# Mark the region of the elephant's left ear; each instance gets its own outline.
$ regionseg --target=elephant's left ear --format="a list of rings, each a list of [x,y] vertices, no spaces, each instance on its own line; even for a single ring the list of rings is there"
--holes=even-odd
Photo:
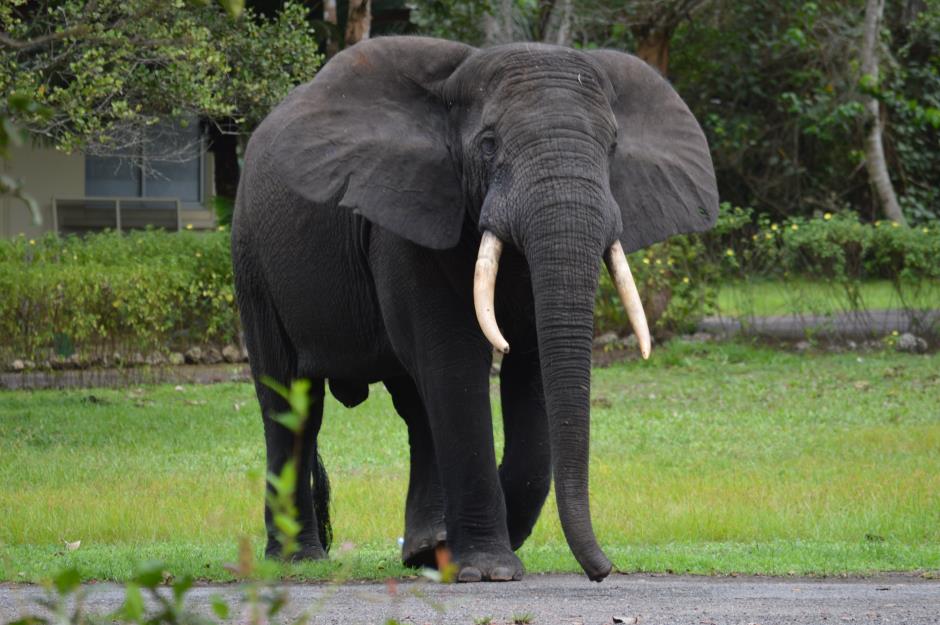
[[[718,193],[714,170],[707,142],[700,126],[686,105],[666,80],[639,58],[615,51],[602,50],[590,53],[607,73],[616,95],[611,103],[619,127],[618,146],[610,162],[611,190],[622,211],[623,227],[621,242],[627,252],[645,247],[675,234],[706,230],[715,224],[718,212]]]

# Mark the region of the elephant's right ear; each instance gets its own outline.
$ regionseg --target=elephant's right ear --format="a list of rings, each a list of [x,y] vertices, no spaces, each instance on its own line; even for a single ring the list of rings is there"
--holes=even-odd
[[[284,182],[296,193],[320,206],[340,204],[362,215],[370,221],[420,245],[437,249],[451,248],[459,239],[464,213],[461,189],[446,143],[446,105],[439,99],[439,86],[474,49],[459,43],[416,37],[368,39],[340,53],[322,68],[313,81],[295,89],[262,123],[270,137],[266,155]]]

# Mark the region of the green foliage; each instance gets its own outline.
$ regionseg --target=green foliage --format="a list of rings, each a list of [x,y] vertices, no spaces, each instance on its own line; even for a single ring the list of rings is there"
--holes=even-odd
[[[867,121],[861,99],[874,94],[885,107],[885,138],[892,177],[907,218],[916,224],[940,216],[940,105],[940,4],[927,2],[923,12],[910,24],[901,17],[899,8],[887,14],[881,81],[859,74],[858,53],[864,4],[857,0],[840,0],[826,3],[795,0],[713,1],[694,19],[683,25],[673,36],[670,75],[703,126],[710,143],[722,197],[735,204],[755,207],[779,220],[791,216],[807,217],[819,211],[838,212],[851,206],[872,220],[877,213],[864,168],[863,144]]]
[[[906,308],[924,307],[924,295],[940,287],[940,221],[909,228],[883,220],[866,225],[852,212],[824,213],[811,218],[795,217],[776,222],[766,215],[755,215],[754,211],[723,203],[716,228],[700,235],[676,237],[631,255],[630,262],[652,328],[660,337],[690,330],[701,317],[716,311],[719,287],[726,282],[774,281],[785,288],[806,280],[834,286],[841,295],[841,309],[848,311],[864,310],[869,306],[862,295],[864,285],[874,280],[888,280],[900,305]],[[604,273],[601,278],[595,313],[595,325],[599,332],[628,330],[629,324],[609,277]]]
[[[48,236],[35,241],[21,236],[0,243],[0,323],[0,349],[12,356],[43,361],[58,338],[67,337],[81,355],[91,359],[111,356],[116,349],[127,357],[134,352],[158,351],[194,344],[222,344],[236,340],[239,326],[233,287],[228,235],[224,232],[203,233],[145,231],[122,235],[111,232],[81,238]]]
[[[83,0],[46,0],[28,3],[17,0],[0,11],[0,31],[23,46],[0,45],[0,94],[27,93],[40,105],[53,112],[49,118],[1,107],[0,116],[14,118],[34,135],[45,137],[61,149],[133,154],[143,140],[143,130],[161,120],[188,123],[194,118],[232,119],[240,131],[248,132],[292,86],[310,79],[321,62],[316,40],[307,21],[307,8],[290,1],[272,18],[263,18],[247,8],[239,20],[231,19],[213,6],[198,2],[141,0],[100,0],[89,14]],[[225,0],[230,11],[239,14],[239,1]]]

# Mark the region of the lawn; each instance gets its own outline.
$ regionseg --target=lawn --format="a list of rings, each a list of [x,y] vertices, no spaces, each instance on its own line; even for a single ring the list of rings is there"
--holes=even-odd
[[[795,314],[800,313],[823,314],[847,312],[855,309],[940,308],[940,286],[925,281],[918,283],[916,290],[912,284],[904,286],[903,299],[888,280],[874,280],[858,284],[859,306],[852,307],[845,287],[835,282],[800,280],[794,279],[785,282],[756,280],[752,281],[723,281],[718,292],[718,307],[721,314],[734,317],[755,315],[759,316]]]
[[[940,357],[885,353],[797,355],[739,344],[710,345],[674,342],[655,351],[650,363],[626,362],[594,371],[591,486],[593,515],[599,540],[620,570],[710,573],[827,574],[898,570],[940,570]],[[140,560],[162,559],[174,573],[216,580],[231,579],[222,564],[235,560],[240,537],[248,537],[259,554],[262,544],[263,438],[250,384],[203,386],[158,386],[129,389],[0,393],[0,581],[41,580],[65,565],[76,565],[87,578],[125,580]],[[332,562],[283,568],[279,573],[296,577],[382,577],[406,573],[397,562],[407,471],[406,434],[385,390],[374,386],[369,401],[351,411],[330,400],[322,434],[322,453],[333,480],[337,556]],[[552,501],[521,553],[529,571],[578,571],[561,533]],[[71,552],[64,543],[81,540],[81,547]]]

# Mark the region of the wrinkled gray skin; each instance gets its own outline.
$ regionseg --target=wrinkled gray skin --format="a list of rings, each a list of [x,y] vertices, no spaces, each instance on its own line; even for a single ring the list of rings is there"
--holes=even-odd
[[[383,380],[408,427],[412,462],[406,513],[406,561],[426,561],[445,534],[462,581],[520,579],[524,569],[513,551],[529,536],[554,476],[560,520],[570,548],[592,581],[605,578],[612,566],[595,541],[588,504],[589,395],[594,296],[603,252],[618,238],[628,252],[680,232],[710,228],[717,214],[717,192],[707,145],[698,124],[668,84],[636,58],[614,51],[582,52],[535,43],[478,49],[447,41],[404,37],[367,40],[335,56],[310,83],[294,90],[263,122],[249,142],[231,236],[237,292],[254,379],[312,379],[312,416],[302,441],[301,479],[296,497],[302,525],[300,557],[324,557],[328,533],[325,475],[316,452],[325,378],[337,399],[350,406],[365,400],[370,382]],[[475,319],[472,298],[474,261],[483,230],[493,231],[505,244],[496,291],[497,319],[512,348],[499,374],[507,445],[499,469],[493,449],[488,376],[492,352]],[[290,435],[270,417],[287,407],[273,392],[256,383],[264,420],[269,470],[278,472],[294,448]],[[268,513],[268,555],[277,555],[280,548]]]

